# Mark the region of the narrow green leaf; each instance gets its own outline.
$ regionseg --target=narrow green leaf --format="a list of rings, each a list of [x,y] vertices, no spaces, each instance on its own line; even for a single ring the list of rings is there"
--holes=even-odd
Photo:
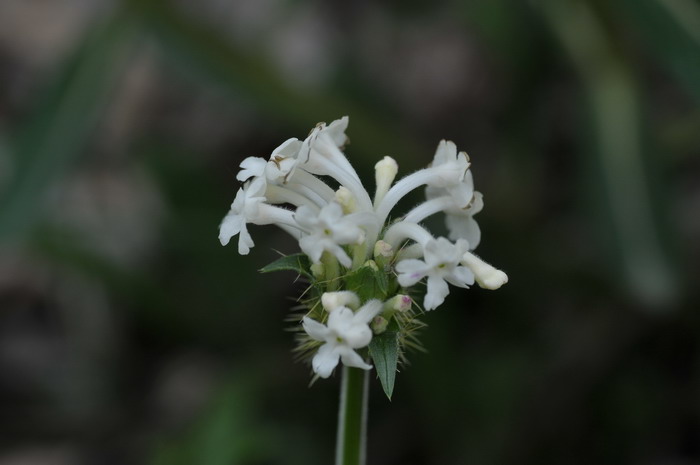
[[[374,336],[369,346],[370,355],[371,355],[375,369],[382,385],[382,387],[388,399],[391,400],[394,388],[396,374],[397,370],[399,350],[399,335],[398,326],[395,320],[392,320],[384,333]]]
[[[39,99],[34,113],[20,129],[19,136],[15,137],[9,151],[12,156],[13,176],[5,182],[0,193],[0,239],[8,236],[21,237],[41,215],[50,187],[68,171],[80,155],[102,113],[117,79],[122,74],[133,47],[137,29],[133,19],[117,14],[108,21],[95,27],[80,43],[80,47],[63,65],[63,69]]]
[[[620,2],[611,2],[624,20],[630,22],[649,50],[653,52],[662,63],[667,66],[689,93],[700,102],[700,4],[693,0],[624,0]]]
[[[262,273],[266,273],[278,271],[294,271],[300,274],[311,278],[312,276],[310,272],[310,262],[307,256],[301,252],[296,254],[284,256],[267,265],[259,270]]]

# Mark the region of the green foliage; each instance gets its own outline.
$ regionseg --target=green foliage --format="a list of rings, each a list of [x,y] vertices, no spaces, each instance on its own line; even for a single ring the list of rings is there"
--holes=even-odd
[[[390,401],[393,393],[400,352],[400,337],[399,328],[396,320],[392,319],[385,332],[374,336],[369,346],[369,351],[373,361],[374,366],[383,389]]]
[[[370,262],[372,264],[367,264],[357,269],[352,271],[344,278],[346,285],[345,289],[353,291],[359,295],[361,302],[376,298],[384,301],[388,296],[389,282],[389,278],[386,272],[378,269],[374,263]]]
[[[137,31],[132,18],[117,15],[105,24],[97,26],[85,39],[81,46],[64,64],[56,79],[43,93],[34,112],[22,128],[8,151],[12,156],[15,173],[0,196],[0,239],[20,236],[28,231],[40,216],[49,191],[83,153],[84,148],[109,98],[117,77],[122,73],[133,46]]]
[[[262,273],[267,273],[279,271],[294,271],[299,274],[312,278],[313,277],[310,271],[310,262],[307,256],[302,253],[295,254],[284,256],[265,266],[259,270]]]

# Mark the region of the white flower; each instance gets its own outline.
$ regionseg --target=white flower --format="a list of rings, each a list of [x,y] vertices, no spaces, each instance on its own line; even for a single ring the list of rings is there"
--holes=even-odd
[[[337,202],[331,202],[325,206],[318,212],[306,206],[302,206],[297,209],[295,217],[298,224],[307,234],[302,237],[299,242],[302,251],[311,258],[314,263],[319,262],[323,252],[327,251],[334,255],[343,266],[350,267],[353,262],[340,245],[357,244],[362,243],[365,236],[364,232],[355,221],[356,215],[343,215],[342,207]]]
[[[303,327],[307,334],[315,340],[324,342],[312,360],[312,369],[321,377],[328,378],[341,359],[346,366],[368,370],[373,367],[366,363],[355,350],[367,346],[372,338],[372,331],[369,326],[369,322],[378,314],[382,307],[382,303],[378,300],[370,300],[356,312],[347,307],[338,307],[330,311],[326,326],[308,317],[303,318]]]
[[[470,163],[465,152],[461,152],[457,153],[456,145],[451,141],[442,140],[439,144],[434,157],[431,167],[434,171],[433,178],[429,184],[429,186],[437,188],[444,188],[452,197],[458,207],[463,208],[467,206],[471,200],[473,195],[473,183],[471,175],[467,176]]]
[[[299,163],[298,157],[302,144],[297,138],[290,138],[275,149],[272,153],[265,172],[268,180],[279,183],[288,181],[293,175]]]
[[[399,284],[404,287],[412,286],[423,278],[427,276],[427,290],[424,301],[424,306],[426,310],[434,309],[443,303],[445,298],[449,293],[447,283],[466,288],[474,282],[474,275],[470,269],[459,264],[468,248],[467,240],[459,240],[454,244],[445,238],[441,237],[427,242],[423,245],[424,259],[408,259],[400,261],[396,266]]]
[[[258,209],[265,199],[264,195],[265,185],[264,181],[259,179],[247,184],[238,191],[229,211],[220,224],[219,235],[219,239],[222,245],[227,245],[232,237],[239,234],[238,253],[245,256],[255,244],[247,230],[246,223],[252,218],[258,215]]]
[[[483,209],[483,196],[479,191],[475,192],[471,203],[465,209],[451,209],[446,211],[445,222],[449,232],[448,238],[452,240],[465,239],[469,242],[469,250],[473,250],[479,245],[481,237],[481,232],[478,224],[473,217]]]
[[[345,116],[326,125],[324,122],[320,123],[312,130],[307,138],[303,142],[300,149],[300,159],[305,164],[313,164],[313,160],[314,156],[319,156],[331,157],[335,155],[333,148],[340,149],[347,143],[348,139],[345,133],[349,122],[349,118]],[[317,151],[317,154],[312,153]]]
[[[239,166],[241,168],[236,177],[239,181],[246,181],[251,178],[264,178],[265,180],[274,184],[280,184],[287,181],[293,174],[298,163],[297,160],[302,143],[296,138],[290,138],[273,150],[269,160],[259,157],[249,157],[243,160]]]

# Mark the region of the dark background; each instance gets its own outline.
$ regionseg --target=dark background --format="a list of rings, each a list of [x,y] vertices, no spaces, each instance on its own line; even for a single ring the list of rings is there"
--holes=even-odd
[[[293,338],[284,319],[303,285],[287,274],[259,275],[256,270],[296,246],[276,229],[252,227],[256,246],[246,258],[217,242],[217,229],[238,187],[234,176],[243,157],[266,156],[287,137],[303,137],[318,122],[350,115],[348,156],[371,187],[373,164],[386,154],[397,158],[403,175],[428,164],[440,139],[449,138],[470,154],[477,189],[484,193],[486,208],[477,217],[484,233],[479,255],[508,272],[511,281],[498,292],[453,289],[445,305],[428,315],[422,340],[429,353],[413,353],[398,377],[393,401],[387,401],[374,379],[370,409],[369,464],[700,464],[700,159],[700,4],[694,0],[571,0],[419,2],[236,0],[177,1],[3,0],[0,4],[0,465],[124,464],[328,464],[333,459],[338,377],[309,386],[310,367],[292,361]]]

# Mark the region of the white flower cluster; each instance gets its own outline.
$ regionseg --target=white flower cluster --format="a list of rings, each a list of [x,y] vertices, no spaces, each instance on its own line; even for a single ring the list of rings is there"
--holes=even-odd
[[[376,190],[372,198],[342,151],[347,139],[348,116],[327,124],[319,123],[305,140],[289,139],[273,151],[269,159],[253,157],[244,159],[236,179],[244,182],[220,226],[219,239],[224,246],[237,234],[239,254],[247,254],[254,243],[247,229],[248,224],[275,224],[298,240],[301,251],[308,256],[319,274],[332,279],[331,270],[354,270],[373,259],[389,264],[402,288],[408,288],[425,279],[427,288],[423,302],[424,310],[433,310],[443,303],[449,292],[448,283],[465,289],[476,282],[483,288],[496,289],[507,282],[507,276],[472,253],[480,241],[480,229],[473,216],[483,209],[482,195],[474,190],[469,158],[450,141],[441,141],[429,166],[394,182],[399,167],[394,159],[385,157],[375,165]],[[303,318],[303,328],[311,339],[323,342],[313,359],[313,370],[322,377],[328,377],[340,359],[346,365],[367,369],[372,368],[354,351],[369,345],[373,333],[368,324],[388,305],[377,300],[362,302],[351,292],[331,292],[324,295],[323,307],[326,311],[320,322],[308,317]],[[426,200],[395,221],[386,222],[392,210],[405,195],[422,186],[426,187]],[[434,237],[420,222],[439,211],[445,214],[448,237]]]

